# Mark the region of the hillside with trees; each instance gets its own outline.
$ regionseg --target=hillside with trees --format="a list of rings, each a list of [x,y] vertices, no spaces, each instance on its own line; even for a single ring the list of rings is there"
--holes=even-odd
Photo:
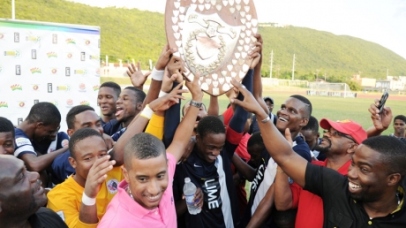
[[[406,75],[406,60],[392,51],[377,44],[350,36],[340,36],[327,32],[306,28],[290,26],[286,27],[260,27],[259,31],[262,35],[264,40],[264,61],[262,75],[269,76],[270,69],[270,54],[273,49],[273,77],[280,78],[291,78],[293,54],[296,56],[295,67],[295,78],[313,81],[317,78],[325,79],[335,82],[347,81],[354,75],[359,74],[363,77],[385,78],[388,70],[390,75]],[[134,9],[114,8],[100,8],[59,0],[17,0],[16,5],[16,18],[20,20],[30,20],[51,22],[100,26],[101,30],[101,60],[108,54],[110,62],[120,59],[124,61],[133,59],[141,61],[143,65],[147,67],[149,59],[156,61],[166,41],[163,14]],[[0,1],[0,18],[11,18],[11,0]]]

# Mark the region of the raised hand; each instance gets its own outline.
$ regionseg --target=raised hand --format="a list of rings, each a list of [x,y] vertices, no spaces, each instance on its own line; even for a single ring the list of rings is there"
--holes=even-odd
[[[377,99],[376,98],[375,103],[371,104],[368,110],[371,114],[371,119],[374,126],[376,130],[381,131],[383,131],[387,129],[390,125],[392,121],[393,116],[390,107],[385,106],[380,114],[378,107],[377,109],[377,105],[379,104],[379,99]]]
[[[161,112],[165,111],[170,108],[170,107],[176,103],[179,103],[179,99],[185,100],[186,99],[182,96],[182,92],[183,93],[189,92],[187,90],[183,89],[181,89],[182,84],[179,84],[168,94],[162,97],[158,98],[153,101],[149,103],[149,107],[155,112]]]
[[[260,105],[250,92],[240,83],[236,80],[232,78],[231,82],[234,87],[244,96],[244,99],[241,101],[237,99],[234,98],[230,99],[231,103],[234,104],[238,105],[245,109],[246,111],[254,113],[259,118],[260,118],[264,119],[268,117],[267,113],[262,109]]]
[[[186,71],[184,65],[184,64],[181,58],[177,56],[173,55],[170,59],[167,65],[167,69],[170,75],[178,74],[181,75]]]
[[[111,155],[107,155],[100,158],[96,158],[96,160],[93,164],[88,173],[85,185],[85,190],[84,190],[86,195],[91,198],[96,198],[97,195],[100,190],[101,184],[106,180],[108,172],[113,169],[113,165],[115,164],[115,161],[109,161]]]
[[[143,86],[146,80],[150,74],[152,72],[148,72],[145,74],[142,73],[141,68],[140,62],[137,62],[137,65],[132,64],[128,66],[127,74],[130,78],[133,86],[137,88],[142,90],[143,88]]]
[[[170,45],[165,45],[155,66],[156,69],[159,70],[164,70],[168,63],[173,53],[176,52],[176,49],[173,49],[168,46]]]
[[[257,40],[254,47],[253,48],[250,52],[249,55],[250,59],[252,59],[252,61],[250,65],[250,69],[254,69],[257,66],[260,68],[255,70],[260,70],[260,69],[262,62],[262,50],[263,42],[262,38],[260,34],[255,34],[254,36]]]
[[[196,101],[201,102],[203,97],[203,93],[201,89],[199,80],[200,76],[197,74],[198,75],[194,75],[193,81],[186,81],[186,85],[190,92],[191,92],[192,96],[192,100]]]
[[[195,208],[196,207],[202,208],[203,207],[204,199],[204,195],[201,189],[202,188],[196,188],[196,192],[195,192],[193,200]],[[182,195],[182,199],[185,200],[185,195]]]
[[[180,57],[178,57],[172,56],[167,66],[167,71],[169,75],[165,75],[162,82],[161,91],[168,93],[172,90],[173,84],[175,81],[179,83],[183,83],[183,77],[182,72],[183,74],[184,70],[183,62]]]

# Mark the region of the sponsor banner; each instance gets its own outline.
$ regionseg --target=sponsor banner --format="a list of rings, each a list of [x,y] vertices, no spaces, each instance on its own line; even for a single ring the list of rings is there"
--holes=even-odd
[[[97,107],[97,95],[100,82],[99,76],[100,62],[100,31],[98,27],[27,21],[10,21],[0,19],[0,81],[0,111],[2,115],[8,118],[16,125],[27,116],[33,104],[45,101],[55,104],[62,114],[61,130],[66,130],[65,116],[71,107],[81,104]]]

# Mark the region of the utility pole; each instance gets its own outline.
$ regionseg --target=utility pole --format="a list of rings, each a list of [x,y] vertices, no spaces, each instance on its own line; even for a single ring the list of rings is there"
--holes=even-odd
[[[271,51],[270,60],[270,78],[272,78],[273,64],[273,50]]]
[[[11,4],[12,3],[11,5],[12,11],[12,20],[15,20],[15,0],[12,0]]]
[[[295,53],[293,56],[293,60],[292,73],[292,82],[294,79],[295,65]]]

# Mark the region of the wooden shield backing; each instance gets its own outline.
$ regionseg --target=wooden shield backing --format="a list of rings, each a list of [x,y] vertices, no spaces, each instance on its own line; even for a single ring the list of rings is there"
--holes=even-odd
[[[193,80],[194,75],[199,75],[202,90],[212,95],[217,96],[226,92],[232,88],[231,79],[234,78],[238,81],[242,80],[248,71],[252,60],[249,59],[248,54],[254,46],[256,39],[254,36],[258,30],[258,22],[255,8],[253,0],[168,0],[166,5],[165,18],[165,24],[167,39],[170,46],[178,48],[178,53],[186,64],[187,71],[186,76],[189,80]]]

